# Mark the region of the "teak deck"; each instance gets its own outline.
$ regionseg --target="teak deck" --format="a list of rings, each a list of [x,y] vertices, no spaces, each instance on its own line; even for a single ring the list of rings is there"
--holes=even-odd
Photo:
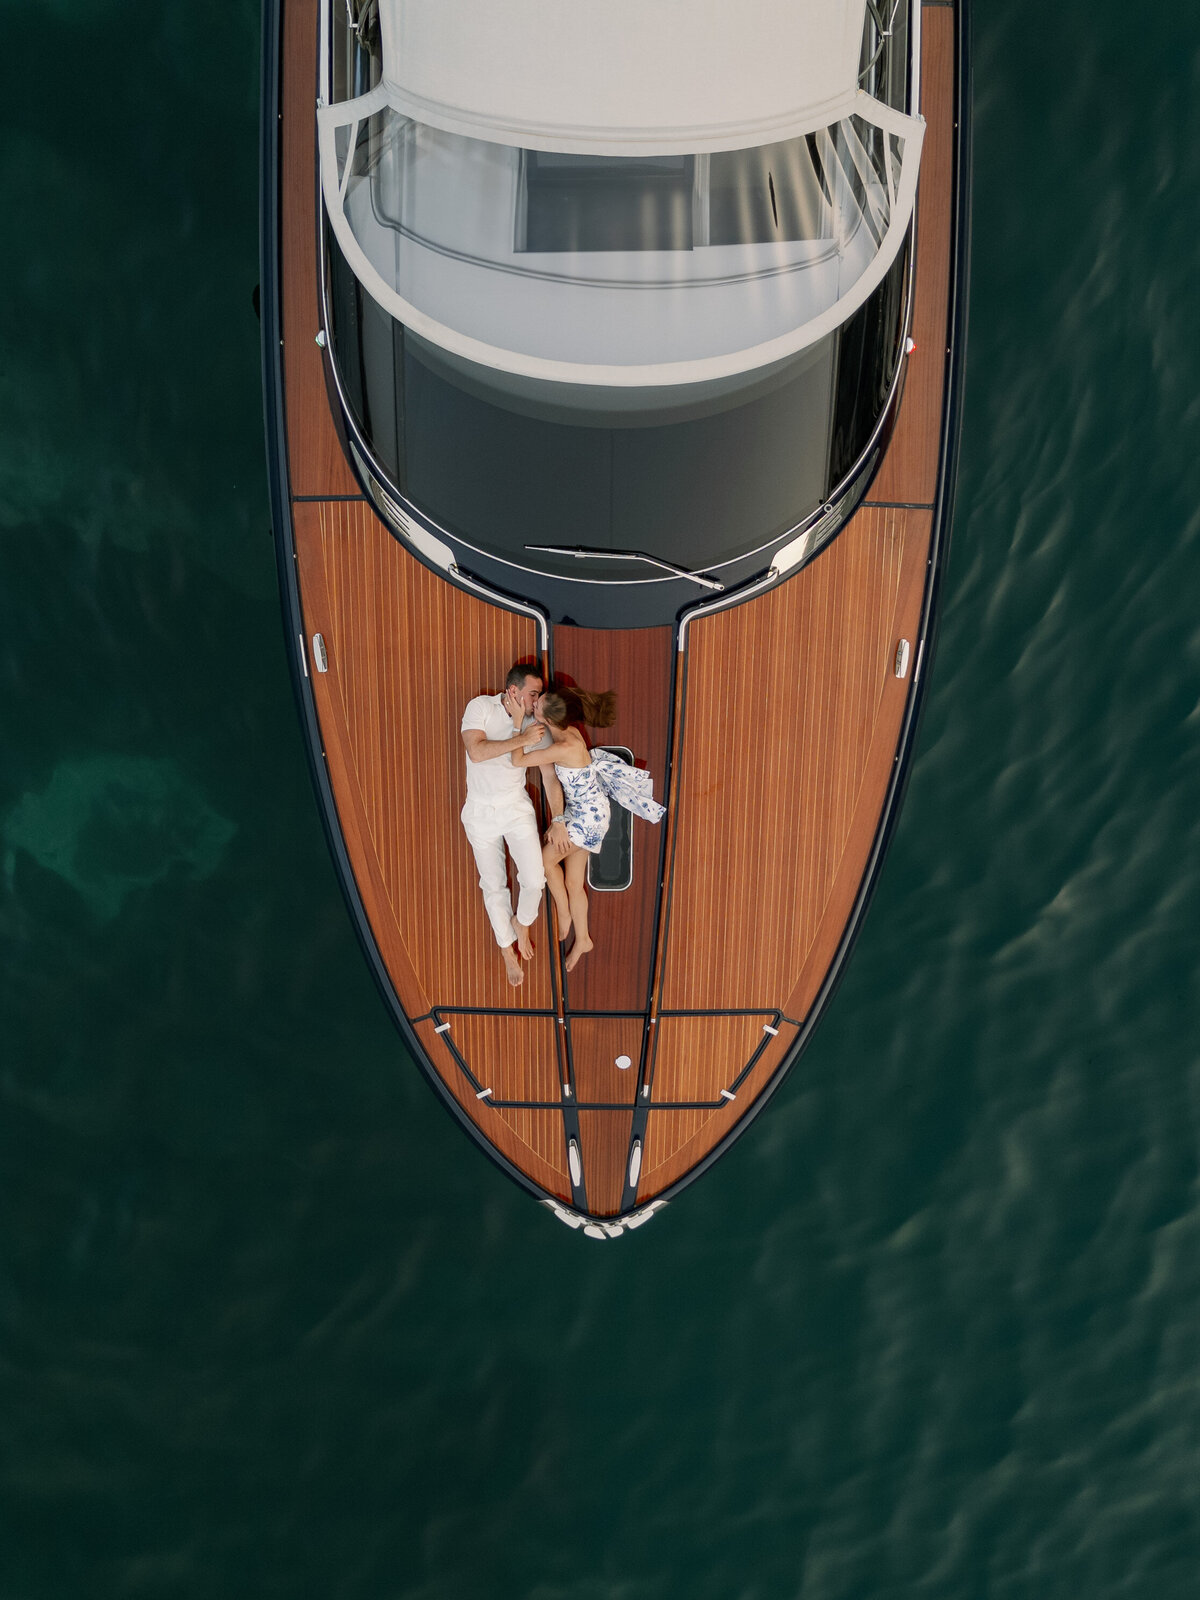
[[[287,495],[307,659],[303,662],[341,841],[381,971],[444,1094],[524,1182],[595,1217],[624,1215],[669,1190],[725,1142],[774,1083],[821,1006],[875,862],[922,662],[947,387],[956,100],[955,13],[944,3],[923,6],[921,107],[928,123],[919,189],[912,355],[892,440],[866,501],[829,547],[786,582],[755,599],[693,621],[680,651],[673,628],[620,631],[553,628],[550,666],[585,687],[618,691],[619,723],[596,738],[630,747],[647,766],[669,813],[659,829],[635,819],[635,882],[625,893],[592,895],[593,953],[568,977],[550,955],[555,940],[545,917],[523,988],[509,988],[489,929],[459,815],[465,790],[459,719],[468,698],[499,687],[510,662],[540,653],[534,622],[457,588],[418,562],[376,516],[345,456],[331,413],[318,330],[315,122],[317,0],[287,0],[283,10],[279,237],[284,270],[280,290]],[[912,662],[903,680],[893,670],[900,639],[911,641]],[[579,1146],[583,1182],[571,1181],[568,1140]],[[318,671],[310,642],[322,634],[329,670]],[[637,1184],[627,1181],[635,1143],[642,1156]]]

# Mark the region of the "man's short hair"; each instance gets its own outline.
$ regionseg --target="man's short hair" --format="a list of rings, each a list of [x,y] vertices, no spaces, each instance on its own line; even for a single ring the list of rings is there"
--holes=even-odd
[[[526,679],[532,677],[544,682],[543,674],[540,663],[535,662],[517,662],[510,668],[505,681],[505,690],[523,690]]]

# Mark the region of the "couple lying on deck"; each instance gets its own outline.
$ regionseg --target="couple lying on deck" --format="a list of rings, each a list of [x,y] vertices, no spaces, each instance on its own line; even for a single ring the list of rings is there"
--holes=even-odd
[[[665,811],[654,799],[650,775],[605,751],[591,751],[570,715],[598,727],[613,723],[615,697],[571,689],[564,695],[543,692],[544,681],[538,668],[520,662],[509,671],[503,694],[478,696],[466,707],[460,728],[466,753],[467,796],[461,817],[479,869],[481,891],[511,985],[524,982],[523,962],[533,957],[530,931],[538,916],[543,888],[548,887],[554,903],[560,941],[574,935],[564,963],[570,971],[591,948],[585,880],[587,856],[599,852],[610,823],[610,800],[655,823]],[[524,769],[539,767],[551,821],[541,844]],[[516,866],[520,893],[515,916],[508,888],[506,846]]]

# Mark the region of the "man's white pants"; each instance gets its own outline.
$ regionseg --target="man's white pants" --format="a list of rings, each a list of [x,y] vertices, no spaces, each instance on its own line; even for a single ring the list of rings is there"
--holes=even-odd
[[[462,810],[462,822],[476,859],[485,906],[498,944],[503,948],[514,942],[513,911],[508,885],[505,846],[516,864],[519,890],[516,919],[527,927],[537,921],[546,880],[536,819],[530,801],[522,795],[523,804],[495,806],[469,801]]]

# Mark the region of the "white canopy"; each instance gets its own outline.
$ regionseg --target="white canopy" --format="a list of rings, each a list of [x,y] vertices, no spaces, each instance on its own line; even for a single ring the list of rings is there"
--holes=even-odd
[[[898,255],[911,223],[924,123],[865,94],[857,83],[866,0],[471,0],[381,0],[385,76],[368,94],[318,110],[321,180],[328,218],[351,269],[380,306],[413,332],[468,362],[543,381],[609,387],[684,386],[754,372],[793,355],[839,327],[869,296]],[[561,177],[571,162],[658,168],[643,197],[652,213],[665,182],[675,231],[661,240],[570,244],[530,228],[541,163]],[[771,227],[720,224],[712,176],[738,152],[763,167]],[[586,206],[586,171],[569,203]],[[785,199],[808,220],[783,217]],[[749,215],[752,199],[739,191],[734,198]]]
[[[532,149],[638,155],[732,149],[786,139],[832,124],[853,109],[867,0],[533,0],[380,0],[385,86],[392,109],[423,124],[461,135]]]

